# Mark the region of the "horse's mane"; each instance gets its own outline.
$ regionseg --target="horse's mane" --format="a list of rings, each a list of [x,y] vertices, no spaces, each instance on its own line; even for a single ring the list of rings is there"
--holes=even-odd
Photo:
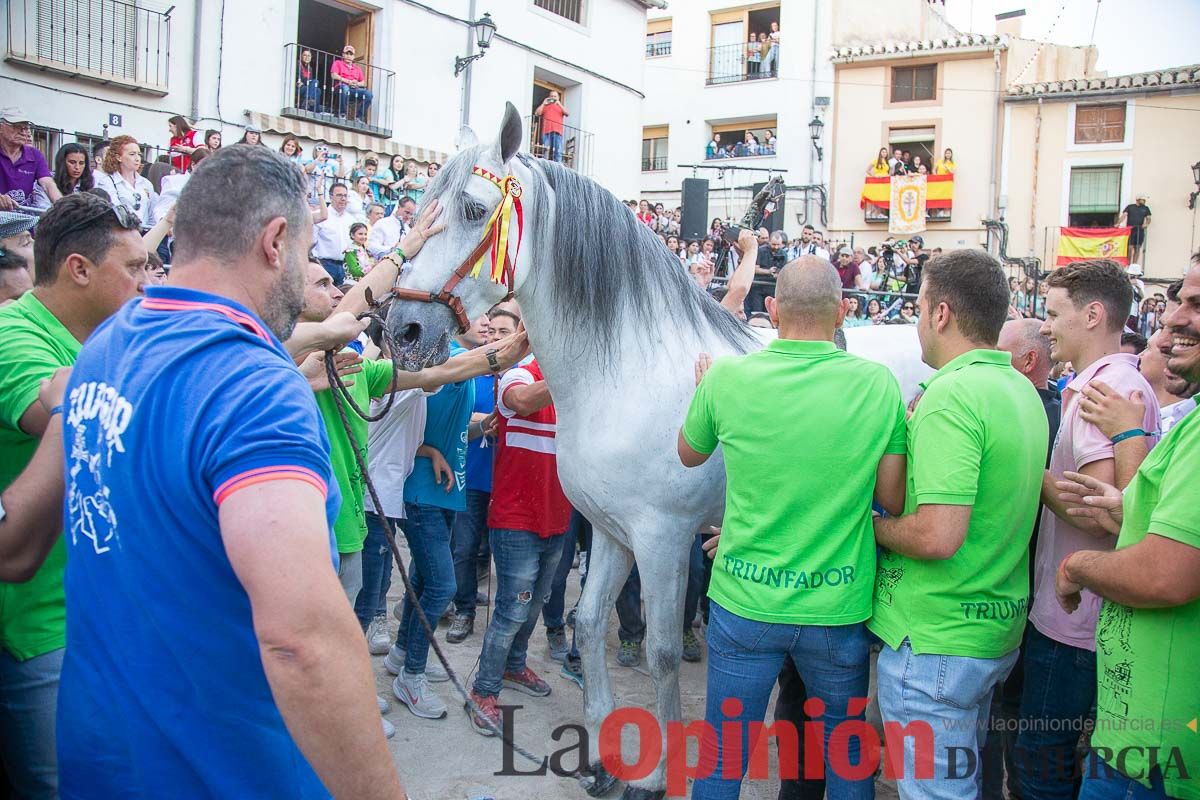
[[[572,350],[610,362],[620,337],[650,328],[664,314],[700,336],[714,334],[740,352],[746,352],[757,343],[750,329],[694,283],[674,256],[645,224],[639,221],[619,199],[592,180],[555,162],[518,156],[544,184],[533,196],[539,199],[526,208],[526,222],[540,230],[554,229],[553,239],[540,247],[538,270],[553,270],[552,297],[558,336],[571,338]],[[554,193],[553,205],[545,201],[548,186]]]

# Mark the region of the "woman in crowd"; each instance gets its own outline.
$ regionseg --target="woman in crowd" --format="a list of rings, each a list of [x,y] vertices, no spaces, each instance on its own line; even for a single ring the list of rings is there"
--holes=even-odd
[[[723,235],[724,227],[721,218],[714,218],[710,226],[710,230],[708,236],[709,241],[713,240],[720,241]]]
[[[690,263],[694,260],[699,257],[701,246],[699,241],[695,240],[691,240],[686,243],[686,248],[684,254],[684,259],[685,263]]]
[[[389,166],[377,171],[376,175],[371,179],[381,201],[385,207],[385,214],[391,215],[398,196],[398,191],[392,187],[402,179],[404,172],[404,160],[402,155],[395,155],[390,158]]]
[[[177,115],[168,119],[168,127],[171,134],[169,145],[171,165],[180,173],[185,173],[189,171],[191,166],[191,154],[199,144],[196,142],[197,130],[193,129],[184,117]]]
[[[206,148],[213,154],[222,147],[222,135],[220,131],[213,129],[209,129],[205,131],[204,140]]]
[[[855,295],[851,295],[847,298],[848,302],[848,309],[843,323],[844,327],[853,327],[868,326],[873,324],[870,318],[868,318],[863,309],[861,298]]]
[[[422,198],[428,183],[426,176],[420,173],[417,162],[410,160],[404,163],[404,175],[401,181],[403,195],[412,199],[419,204]]]
[[[638,209],[636,215],[638,220],[650,227],[653,228],[655,219],[648,200],[640,200],[638,203]]]
[[[745,137],[745,145],[747,155],[753,156],[762,154],[759,142],[756,136],[748,130]]]
[[[927,174],[927,167],[926,172],[922,172],[922,167],[926,167],[920,155],[914,155],[913,158],[910,170],[913,174]]]
[[[773,130],[767,129],[765,133],[763,149],[763,154],[774,154],[776,150],[776,139]]]
[[[883,313],[883,308],[881,303],[878,298],[873,297],[868,300],[866,308],[866,318],[874,325],[882,324],[884,320]]]
[[[928,175],[928,169],[924,163],[920,163],[916,168],[916,174],[923,175]]]
[[[760,74],[761,63],[762,59],[762,45],[755,34],[750,32],[746,50],[747,78],[752,79],[757,78]]]
[[[1137,332],[1147,339],[1160,327],[1158,308],[1158,301],[1152,297],[1148,297],[1142,301],[1137,319]]]
[[[907,324],[916,324],[917,322],[915,301],[911,300],[904,300],[901,307],[899,315],[893,318]]]
[[[303,49],[300,54],[297,69],[297,104],[299,108],[312,112],[317,112],[321,111],[320,99],[321,95],[320,83],[315,74],[312,62],[312,52],[308,49]]]
[[[88,150],[80,143],[69,143],[61,147],[55,155],[54,168],[54,182],[64,196],[78,192],[86,191],[94,186],[94,178],[88,163]]]
[[[764,55],[762,70],[767,76],[774,76],[778,69],[780,54],[781,35],[779,22],[773,22],[770,24],[771,32],[765,37],[768,45]]]
[[[286,134],[278,151],[294,163],[301,164],[303,149],[301,144],[297,137],[291,134]]]
[[[374,201],[370,188],[370,178],[363,173],[353,180],[352,189],[349,193],[347,209],[352,216],[361,221],[366,222],[366,210],[369,204]]]
[[[155,196],[150,181],[139,173],[142,163],[142,153],[138,142],[132,136],[122,135],[113,138],[105,155],[101,174],[96,177],[96,185],[107,193],[112,204],[123,206],[141,219],[143,232],[149,229],[150,206]]]
[[[868,165],[866,172],[867,177],[885,177],[889,175],[891,171],[888,161],[889,157],[889,152],[887,147],[881,147],[874,162]]]
[[[681,258],[681,249],[678,237],[674,235],[668,235],[666,238],[666,243],[667,247],[676,258]]]
[[[261,129],[255,126],[248,126],[245,130],[243,136],[238,143],[240,144],[259,145],[266,146],[265,142],[263,142]]]
[[[934,166],[934,175],[953,175],[956,170],[952,148],[945,148],[942,159],[936,162]]]
[[[440,165],[436,162],[430,162],[428,165],[426,170],[428,181],[432,182],[440,169]]]
[[[1036,295],[1036,281],[1031,277],[1026,277],[1021,286],[1014,299],[1014,305],[1019,314],[1027,318],[1033,316],[1030,310],[1034,304],[1034,299]]]

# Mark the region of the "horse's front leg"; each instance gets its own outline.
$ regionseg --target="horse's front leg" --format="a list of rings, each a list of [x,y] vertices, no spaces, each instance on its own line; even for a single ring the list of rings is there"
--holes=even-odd
[[[584,676],[585,722],[589,736],[589,761],[596,778],[587,791],[597,797],[612,787],[615,780],[600,764],[600,731],[602,723],[613,712],[615,705],[608,674],[606,648],[606,636],[610,617],[617,593],[628,578],[633,562],[633,555],[599,527],[594,526],[585,587],[576,612],[576,641],[580,654]]]

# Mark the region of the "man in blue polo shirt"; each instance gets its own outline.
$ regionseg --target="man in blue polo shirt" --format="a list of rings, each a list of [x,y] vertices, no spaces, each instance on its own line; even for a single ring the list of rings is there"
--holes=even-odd
[[[332,526],[339,498],[330,470],[329,447],[311,391],[283,348],[301,308],[311,229],[302,174],[268,148],[237,145],[223,149],[196,170],[176,205],[176,258],[169,286],[159,286],[100,326],[80,352],[64,404],[67,643],[59,697],[58,747],[61,797],[176,797],[405,798],[379,724],[370,665],[359,627],[338,582]]]

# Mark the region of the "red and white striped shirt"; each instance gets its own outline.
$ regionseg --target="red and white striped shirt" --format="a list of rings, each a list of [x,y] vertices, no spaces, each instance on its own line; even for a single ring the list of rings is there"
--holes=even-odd
[[[529,385],[544,379],[536,362],[531,356],[503,375],[499,382],[497,408],[500,414],[498,436],[494,465],[492,494],[488,517],[488,528],[530,531],[543,538],[562,534],[568,527],[571,509],[559,483],[556,461],[556,412],[552,404],[527,416],[519,416],[505,401],[506,394],[512,387]]]

